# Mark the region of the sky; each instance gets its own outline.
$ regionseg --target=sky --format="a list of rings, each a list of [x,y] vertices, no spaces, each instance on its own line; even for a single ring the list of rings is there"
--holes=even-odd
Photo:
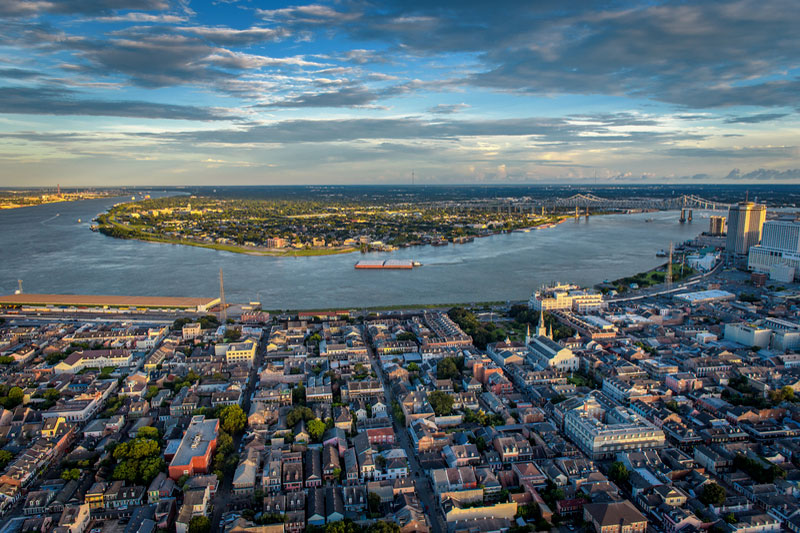
[[[669,1],[509,0],[392,0],[289,3],[241,0],[0,0],[0,186],[60,186],[295,184],[407,184],[413,175],[417,184],[676,183],[800,183],[800,0]]]

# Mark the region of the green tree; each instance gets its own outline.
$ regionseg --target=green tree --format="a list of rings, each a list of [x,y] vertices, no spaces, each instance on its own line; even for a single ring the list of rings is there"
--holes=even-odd
[[[396,336],[396,340],[401,341],[415,341],[417,340],[417,336],[412,332],[403,332]]]
[[[400,533],[400,528],[398,524],[392,522],[382,521],[377,521],[369,526],[367,529],[367,533]]]
[[[138,429],[137,432],[137,438],[142,438],[149,439],[157,441],[160,437],[158,429],[154,427],[150,426],[146,426]]]
[[[376,514],[380,512],[381,500],[379,495],[373,492],[369,492],[367,501],[369,510],[371,514]]]
[[[0,450],[0,469],[4,468],[13,458],[14,456],[12,453],[7,450]]]
[[[61,474],[60,478],[68,481],[73,480],[77,481],[80,477],[80,470],[76,468],[70,469],[65,469]]]
[[[303,406],[298,406],[294,408],[287,414],[286,419],[287,426],[291,428],[295,426],[300,420],[304,420],[308,421],[312,420],[316,417],[313,412],[310,408]]]
[[[699,500],[706,505],[714,505],[718,506],[723,504],[726,499],[726,490],[718,484],[713,482],[705,484],[699,496]]]
[[[451,414],[454,401],[451,395],[442,391],[433,391],[428,396],[428,400],[436,415],[437,416],[447,416]]]
[[[305,387],[301,384],[292,389],[292,400],[293,404],[298,405],[305,405],[306,401],[306,394]]]
[[[211,523],[209,518],[205,516],[195,516],[191,518],[188,529],[188,533],[210,533],[211,529]]]
[[[220,414],[221,426],[223,430],[231,434],[236,434],[244,430],[247,422],[247,416],[238,404],[234,404],[225,407]]]
[[[325,423],[317,418],[309,421],[307,425],[307,430],[312,441],[319,442],[321,441],[323,434],[326,428]]]
[[[630,475],[630,473],[623,463],[616,461],[611,464],[609,471],[609,478],[617,484],[621,484],[627,482]]]
[[[441,360],[437,365],[437,379],[451,379],[459,376],[459,371],[455,359],[451,357],[448,357]]]
[[[421,371],[419,366],[416,362],[412,362],[408,364],[407,369],[410,372],[417,372]]]
[[[7,408],[12,408],[22,404],[24,398],[24,394],[23,390],[19,387],[15,386],[10,389],[7,396],[8,400],[8,404]]]
[[[14,363],[15,359],[11,356],[0,356],[0,364],[5,365],[9,365],[13,363]]]
[[[241,337],[241,333],[239,330],[232,328],[226,328],[224,335],[224,338],[229,341],[232,342],[238,341]]]
[[[233,451],[233,440],[231,436],[227,433],[221,432],[217,439],[217,453],[221,453],[224,455],[226,455]]]

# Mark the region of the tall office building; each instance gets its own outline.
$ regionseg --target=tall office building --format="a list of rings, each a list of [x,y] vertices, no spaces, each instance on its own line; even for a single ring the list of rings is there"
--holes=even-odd
[[[765,223],[763,227],[763,236],[760,245],[751,247],[748,256],[748,269],[758,272],[769,273],[772,279],[789,282],[800,274],[800,222],[793,220],[773,220]]]
[[[713,236],[725,235],[726,218],[721,216],[711,216],[709,220],[709,234]]]
[[[762,233],[762,229],[766,216],[766,206],[749,202],[743,202],[730,208],[728,216],[728,226],[726,246],[726,250],[728,254],[747,254],[751,246],[759,244]]]

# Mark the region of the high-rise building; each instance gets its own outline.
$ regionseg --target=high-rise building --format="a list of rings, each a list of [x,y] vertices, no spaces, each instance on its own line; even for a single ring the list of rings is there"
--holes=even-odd
[[[726,251],[730,254],[747,254],[751,246],[758,245],[761,239],[762,229],[766,216],[766,206],[749,202],[742,202],[730,208],[728,216],[728,226],[726,246]]]
[[[709,220],[709,234],[713,236],[719,236],[725,234],[726,218],[721,216],[711,216]]]
[[[769,273],[772,279],[789,281],[800,274],[800,222],[793,220],[776,220],[766,222],[763,227],[763,235],[761,244],[750,248],[748,256],[748,268],[756,272]]]

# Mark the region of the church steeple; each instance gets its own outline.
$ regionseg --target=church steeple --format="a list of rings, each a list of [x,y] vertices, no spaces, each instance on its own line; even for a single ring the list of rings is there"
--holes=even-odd
[[[527,347],[530,343],[530,324],[528,324],[527,327],[526,335],[525,340],[525,344]]]
[[[540,310],[540,316],[537,331],[537,335],[540,336],[546,336],[546,329],[543,312],[543,308],[541,309]]]
[[[548,328],[548,332],[547,337],[553,340],[552,325],[552,323]]]

